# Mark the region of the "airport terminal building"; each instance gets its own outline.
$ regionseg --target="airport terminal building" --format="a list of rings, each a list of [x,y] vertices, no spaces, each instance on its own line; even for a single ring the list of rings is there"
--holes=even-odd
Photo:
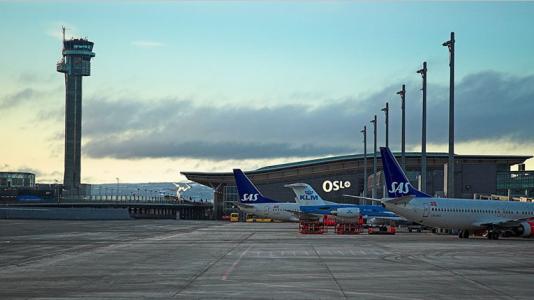
[[[292,191],[283,185],[300,182],[308,183],[326,200],[344,203],[357,203],[358,199],[346,197],[342,195],[362,195],[364,187],[364,154],[330,157],[264,167],[253,171],[243,170],[265,196],[281,201],[293,202],[294,196]],[[491,194],[506,195],[510,193],[516,195],[534,195],[534,171],[525,171],[523,162],[533,156],[501,155],[455,155],[455,196],[463,198],[472,198],[478,194],[487,195]],[[214,188],[214,214],[219,217],[233,210],[233,202],[237,201],[238,197],[232,172],[218,173],[194,172],[182,172],[189,180]],[[426,193],[441,196],[445,193],[446,181],[445,173],[448,160],[448,153],[427,153],[427,180]],[[421,168],[421,152],[406,153],[406,166],[407,174],[414,186],[418,185]],[[377,164],[376,196],[380,198],[383,194],[382,166],[381,161],[378,157]],[[373,156],[368,154],[367,159],[368,188],[367,197],[371,196],[372,184]],[[518,171],[511,171],[513,165],[518,165]],[[394,155],[400,160],[400,153]]]

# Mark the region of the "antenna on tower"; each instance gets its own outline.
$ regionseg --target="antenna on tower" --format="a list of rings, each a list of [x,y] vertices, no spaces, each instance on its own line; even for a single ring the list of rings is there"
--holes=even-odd
[[[65,33],[66,29],[63,25],[62,28],[62,33],[63,43],[65,40]]]

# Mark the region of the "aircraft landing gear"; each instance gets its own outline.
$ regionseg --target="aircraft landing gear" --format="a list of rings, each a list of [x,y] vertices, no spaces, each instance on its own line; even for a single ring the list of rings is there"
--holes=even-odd
[[[488,239],[491,240],[498,240],[499,238],[499,232],[495,231],[488,231],[487,236]]]
[[[461,238],[467,238],[465,239],[469,238],[469,231],[467,230],[460,230],[458,233],[458,237]]]

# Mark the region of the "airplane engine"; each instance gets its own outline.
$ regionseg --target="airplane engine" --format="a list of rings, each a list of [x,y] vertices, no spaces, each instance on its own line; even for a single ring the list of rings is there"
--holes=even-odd
[[[521,237],[534,237],[534,222],[522,222],[520,225],[519,232]]]
[[[340,218],[352,218],[356,219],[360,217],[360,209],[358,208],[354,208],[350,207],[352,208],[339,208],[331,214],[335,215]]]

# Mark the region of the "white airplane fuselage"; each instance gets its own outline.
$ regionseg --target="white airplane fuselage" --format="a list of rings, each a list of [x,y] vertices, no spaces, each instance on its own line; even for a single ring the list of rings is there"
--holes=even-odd
[[[530,218],[534,218],[534,203],[516,202],[509,201],[491,200],[454,199],[442,198],[415,198],[404,204],[393,204],[393,202],[384,201],[386,208],[412,221],[431,227],[467,230],[473,230],[482,229],[481,224],[492,224],[521,219]]]
[[[246,204],[249,206],[241,206],[240,209],[246,213],[253,214],[265,218],[269,218],[282,221],[287,221],[296,222],[300,220],[291,212],[300,212],[300,205],[296,203],[259,203],[257,204]]]

